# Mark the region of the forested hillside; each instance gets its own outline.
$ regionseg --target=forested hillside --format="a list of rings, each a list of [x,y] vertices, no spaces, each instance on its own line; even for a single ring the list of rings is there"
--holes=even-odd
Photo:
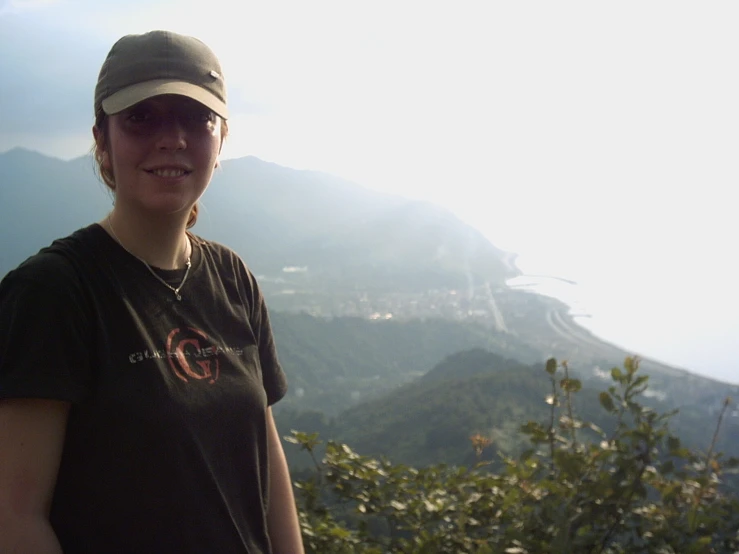
[[[541,363],[525,364],[480,348],[448,355],[426,373],[384,394],[377,394],[346,409],[335,417],[330,417],[316,405],[307,410],[278,409],[276,413],[282,427],[307,432],[318,432],[325,438],[345,442],[364,455],[383,456],[395,462],[422,466],[435,463],[471,464],[474,460],[469,444],[470,436],[480,434],[493,440],[485,455],[486,459],[497,460],[500,455],[519,455],[527,441],[520,433],[521,426],[528,421],[543,421],[551,407],[544,400],[551,392],[549,383],[541,376]],[[687,410],[673,417],[673,429],[690,448],[707,449],[710,441],[705,429],[715,424],[715,418]],[[609,422],[600,404],[599,395],[602,389],[583,385],[574,411],[577,416],[610,431]],[[739,419],[731,409],[728,413],[714,447],[739,458]],[[643,398],[643,403],[651,409],[668,412],[672,408],[670,403],[652,396]],[[309,462],[294,449],[288,447],[288,454],[298,467],[303,467]],[[570,377],[581,379],[582,371],[570,366]]]
[[[713,438],[706,449],[692,450],[671,430],[671,414],[641,404],[650,378],[639,373],[639,360],[627,357],[622,365],[610,371],[611,386],[597,395],[600,412],[608,424],[599,426],[581,414],[582,383],[571,374],[567,363],[549,359],[538,374],[548,385],[546,417],[521,424],[517,436],[526,447],[517,455],[498,452],[497,463],[485,460],[485,451],[495,447],[496,438],[478,432],[470,437],[466,448],[475,455],[467,466],[438,464],[416,467],[361,454],[346,444],[329,440],[321,460],[322,440],[315,434],[295,432],[287,439],[306,453],[314,466],[297,481],[299,515],[307,551],[311,554],[416,554],[457,552],[475,554],[585,554],[658,553],[727,554],[739,551],[739,501],[736,475],[739,459],[728,459],[715,446],[731,401],[727,398],[712,428]],[[469,362],[480,361],[481,352],[470,353]]]

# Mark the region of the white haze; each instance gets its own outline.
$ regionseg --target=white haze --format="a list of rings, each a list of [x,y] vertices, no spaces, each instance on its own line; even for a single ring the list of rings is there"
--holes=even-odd
[[[594,317],[580,321],[603,337],[632,351],[737,384],[739,371],[734,350],[739,338],[739,290],[734,282],[736,242],[739,232],[734,189],[739,181],[739,78],[739,5],[735,2],[628,1],[616,2],[566,1],[421,3],[417,2],[244,2],[206,1],[101,3],[88,1],[28,2],[14,0],[0,8],[0,24],[32,22],[47,33],[63,32],[98,49],[100,62],[112,41],[123,33],[167,28],[200,36],[216,50],[224,63],[235,110],[225,157],[252,155],[287,166],[328,171],[373,188],[441,203],[484,232],[496,246],[518,253],[523,272],[572,278],[579,285],[555,292]],[[13,136],[0,134],[0,149],[21,143],[65,158],[85,153],[90,120],[83,120],[78,129]],[[91,92],[98,67],[89,67]]]

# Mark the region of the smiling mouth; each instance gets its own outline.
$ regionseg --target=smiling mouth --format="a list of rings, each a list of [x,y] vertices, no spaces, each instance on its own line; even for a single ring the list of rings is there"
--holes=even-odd
[[[184,169],[164,168],[162,169],[156,169],[148,170],[147,172],[154,175],[159,176],[157,177],[172,178],[180,177],[189,173],[191,172]]]

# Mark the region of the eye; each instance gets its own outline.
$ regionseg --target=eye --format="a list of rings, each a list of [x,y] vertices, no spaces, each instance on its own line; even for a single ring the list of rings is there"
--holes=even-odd
[[[153,118],[151,111],[142,108],[138,108],[129,112],[127,115],[126,120],[132,123],[141,123],[150,122]]]
[[[209,110],[198,110],[190,113],[190,120],[197,121],[203,123],[208,123],[215,122],[216,117],[215,113]]]

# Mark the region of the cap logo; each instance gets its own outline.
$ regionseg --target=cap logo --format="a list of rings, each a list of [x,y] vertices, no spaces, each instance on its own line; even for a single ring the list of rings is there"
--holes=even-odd
[[[209,74],[212,78],[217,79],[220,77],[220,74],[214,70],[210,70]]]

